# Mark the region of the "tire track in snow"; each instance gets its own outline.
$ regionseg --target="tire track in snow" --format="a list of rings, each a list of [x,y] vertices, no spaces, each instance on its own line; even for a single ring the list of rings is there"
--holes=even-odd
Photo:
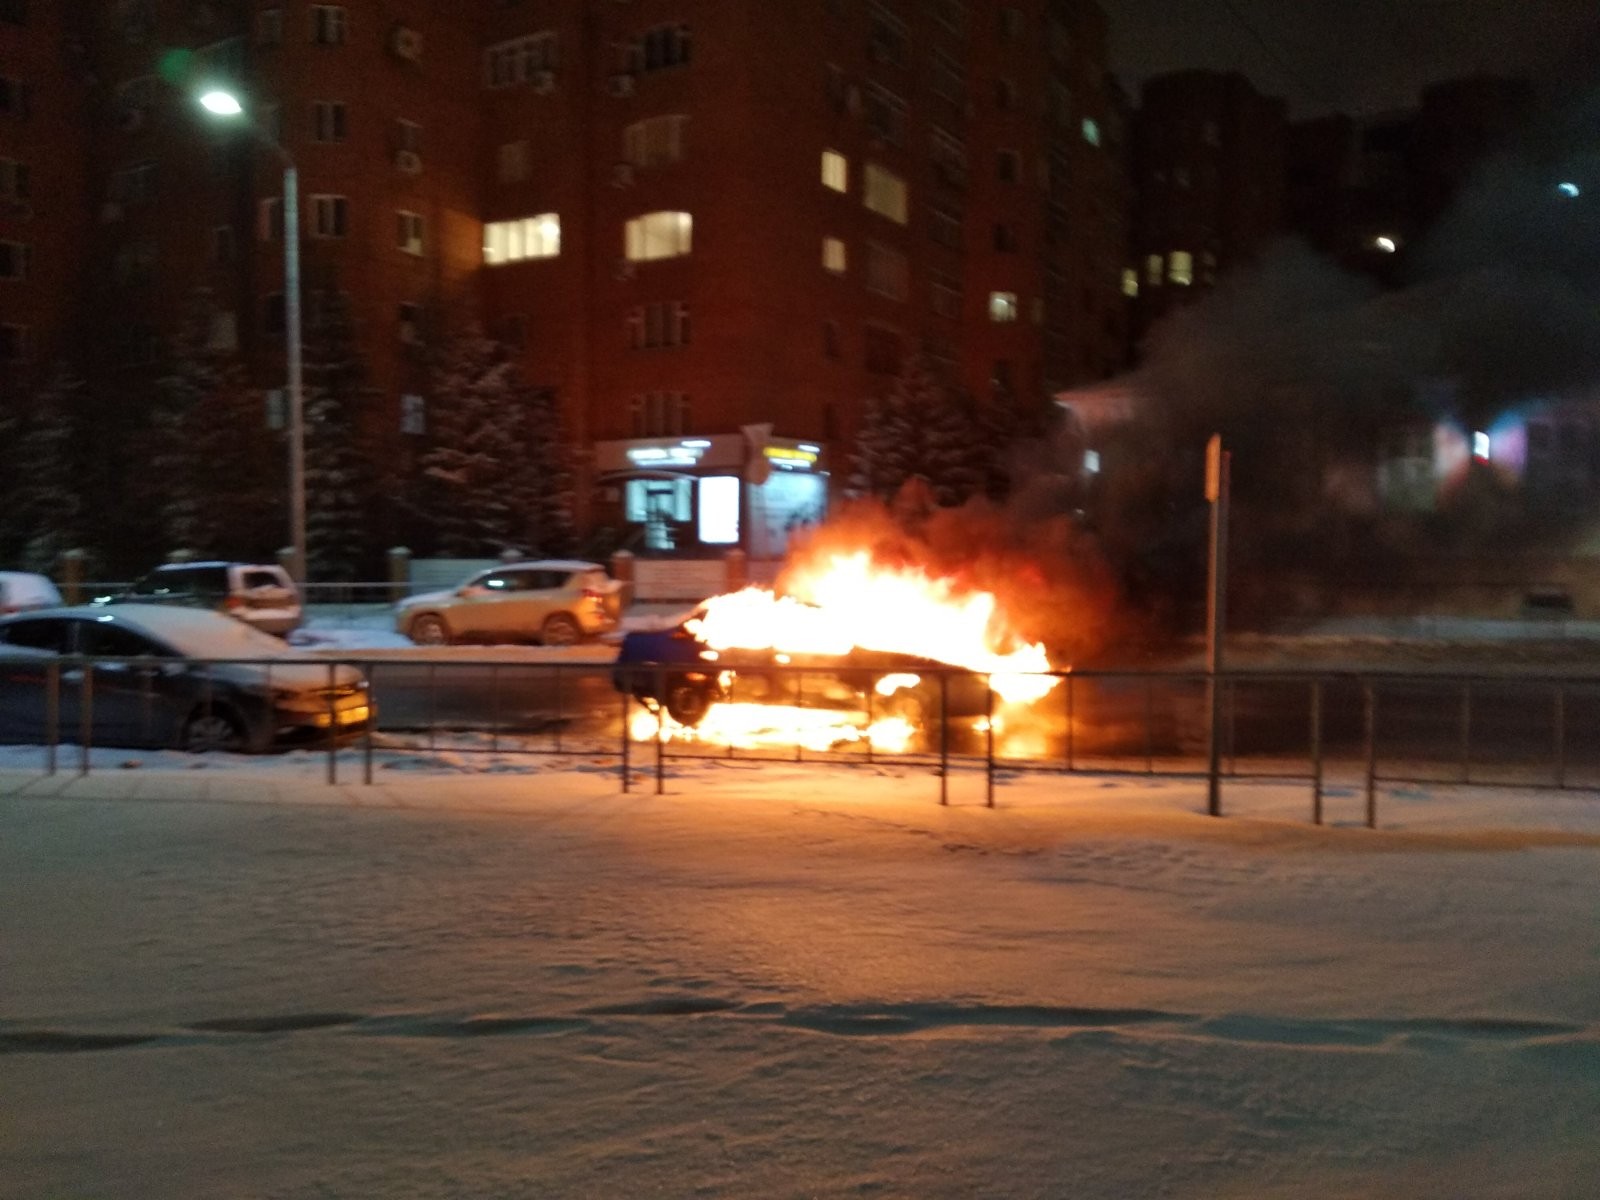
[[[776,1002],[749,1003],[703,995],[676,994],[581,1009],[574,1014],[482,1014],[305,1012],[240,1016],[202,1020],[164,1031],[75,1030],[0,1021],[0,1054],[68,1054],[312,1035],[420,1039],[557,1036],[580,1032],[616,1032],[618,1024],[672,1020],[728,1020],[843,1038],[898,1038],[922,1034],[1060,1031],[1193,1040],[1321,1051],[1405,1049],[1435,1051],[1461,1047],[1547,1048],[1553,1046],[1600,1049],[1600,1029],[1572,1023],[1493,1017],[1441,1018],[1304,1018],[1242,1013],[1198,1014],[1139,1008],[961,1003],[844,1004],[792,1007]]]

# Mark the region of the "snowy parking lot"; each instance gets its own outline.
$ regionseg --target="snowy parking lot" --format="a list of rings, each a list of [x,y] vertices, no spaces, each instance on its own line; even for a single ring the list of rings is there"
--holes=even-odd
[[[0,1168],[6,1197],[688,1197],[1591,1196],[1600,1170],[1600,958],[1596,955],[1600,805],[1593,795],[1409,789],[1386,800],[1386,830],[1362,830],[1352,789],[1330,796],[1330,827],[1306,826],[1303,788],[1232,784],[1227,821],[1204,818],[1196,784],[1088,777],[1008,778],[997,811],[981,809],[981,780],[962,775],[943,810],[919,771],[715,763],[675,766],[666,796],[619,793],[612,763],[410,757],[368,786],[324,787],[314,754],[189,768],[179,755],[146,755],[140,768],[50,777],[0,758],[0,1112]]]

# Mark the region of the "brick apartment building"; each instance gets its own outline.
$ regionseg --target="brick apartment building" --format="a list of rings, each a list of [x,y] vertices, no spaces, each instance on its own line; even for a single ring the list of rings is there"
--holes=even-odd
[[[218,305],[214,342],[238,345],[266,393],[282,378],[280,160],[251,136],[207,117],[192,101],[201,86],[229,82],[298,166],[306,305],[330,287],[349,294],[374,391],[366,421],[402,459],[427,439],[427,377],[419,343],[472,317],[519,349],[530,382],[556,391],[584,464],[586,520],[627,529],[649,550],[740,543],[760,555],[779,551],[786,527],[820,513],[864,400],[887,388],[907,353],[925,351],[985,402],[1032,397],[1115,372],[1125,360],[1126,175],[1120,107],[1105,71],[1105,17],[1089,0],[822,0],[767,5],[740,0],[470,0],[448,7],[417,0],[324,4],[293,0],[95,0],[62,29],[59,5],[0,0],[0,99],[25,94],[26,108],[0,109],[0,181],[52,198],[30,214],[0,197],[0,237],[26,246],[26,280],[0,279],[0,316],[14,360],[87,348],[137,366],[201,286]]]
[[[1195,70],[1162,75],[1146,81],[1135,123],[1132,177],[1136,199],[1132,239],[1139,278],[1129,281],[1129,291],[1138,290],[1133,315],[1136,333],[1142,334],[1160,315],[1208,290],[1220,273],[1250,259],[1283,228],[1286,105],[1283,100],[1261,95],[1242,74]]]

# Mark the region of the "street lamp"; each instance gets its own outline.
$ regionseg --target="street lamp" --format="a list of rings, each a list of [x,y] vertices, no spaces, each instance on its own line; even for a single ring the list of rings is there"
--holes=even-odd
[[[292,157],[275,138],[246,118],[250,131],[272,148],[283,165],[282,199],[283,219],[285,318],[289,460],[289,483],[291,518],[292,574],[302,584],[307,583],[308,567],[307,546],[304,412],[303,404],[297,171]],[[244,108],[237,96],[225,90],[211,89],[198,96],[198,102],[210,115],[230,119],[245,117]]]

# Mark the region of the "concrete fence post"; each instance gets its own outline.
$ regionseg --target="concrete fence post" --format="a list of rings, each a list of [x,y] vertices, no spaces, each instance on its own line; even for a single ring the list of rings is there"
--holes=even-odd
[[[387,552],[387,575],[391,602],[397,602],[404,599],[409,594],[410,582],[411,553],[407,547],[392,547]]]
[[[84,602],[84,592],[85,552],[80,549],[69,549],[61,554],[59,562],[60,588],[64,601],[70,605],[77,605]]]

